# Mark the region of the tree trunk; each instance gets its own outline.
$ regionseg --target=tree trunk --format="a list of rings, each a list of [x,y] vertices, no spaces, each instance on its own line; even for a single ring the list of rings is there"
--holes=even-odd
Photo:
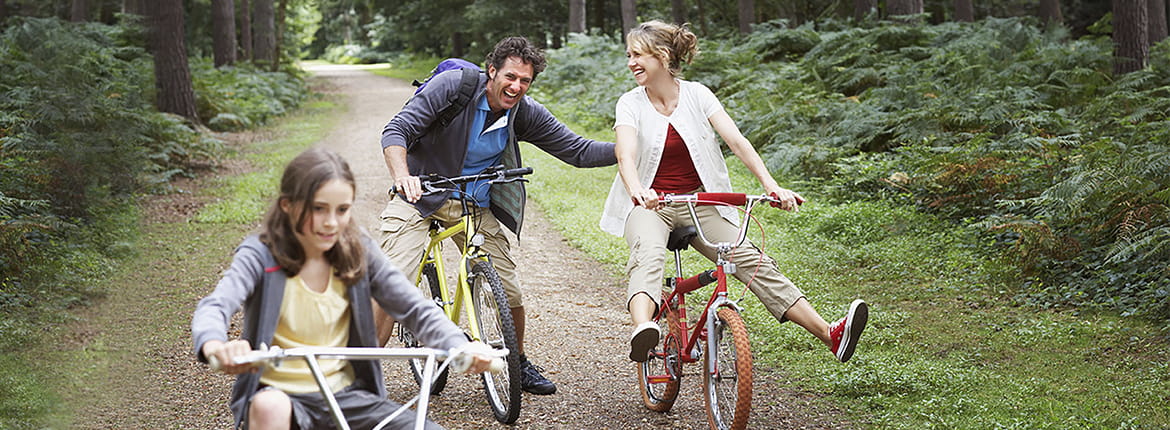
[[[0,29],[3,29],[3,24],[8,16],[6,10],[7,12],[7,6],[5,0],[0,0]]]
[[[1148,34],[1147,0],[1112,0],[1113,16],[1114,69],[1114,75],[1120,75],[1139,70],[1145,67],[1148,56],[1149,41]]]
[[[1041,21],[1046,26],[1063,24],[1063,16],[1061,6],[1059,0],[1040,0],[1039,5],[1039,17]]]
[[[1166,0],[1148,0],[1148,44],[1153,45],[1165,39],[1168,35],[1166,8]]]
[[[738,29],[740,33],[745,34],[751,33],[751,25],[755,23],[755,4],[754,0],[738,0]]]
[[[273,51],[273,60],[270,66],[270,71],[275,72],[279,71],[281,55],[282,43],[286,26],[285,19],[288,0],[279,0],[278,7],[276,11]]]
[[[237,54],[236,43],[235,16],[234,0],[212,0],[211,4],[212,8],[213,49],[214,65],[218,68],[225,65],[235,64]]]
[[[123,0],[122,12],[126,14],[144,15],[144,7],[141,0]]]
[[[154,66],[157,96],[156,103],[159,111],[177,114],[198,123],[198,118],[185,46],[184,15],[182,0],[152,0],[145,2],[145,10],[149,24],[149,45],[154,58]]]
[[[462,58],[465,54],[465,50],[464,33],[456,31],[452,35],[452,56],[458,58]]]
[[[687,8],[685,0],[671,0],[671,15],[674,23],[680,25],[687,23]]]
[[[570,0],[569,5],[569,14],[568,31],[571,33],[586,33],[586,0]],[[599,2],[602,0],[594,0]]]
[[[954,0],[954,20],[958,22],[974,22],[974,12],[972,0]]]
[[[275,21],[274,0],[253,0],[253,21],[254,25],[253,32],[253,61],[260,65],[270,65],[275,59]]]
[[[696,0],[696,11],[698,15],[698,20],[700,29],[700,33],[704,35],[709,34],[707,30],[706,21],[705,9],[704,4],[704,0]]]
[[[639,24],[637,20],[636,0],[620,0],[620,4],[622,27],[622,32],[623,38],[632,29]]]
[[[924,9],[921,1],[911,0],[888,0],[886,4],[887,8],[887,15],[892,16],[911,15],[924,13]]]
[[[72,22],[85,22],[89,21],[89,0],[72,0],[70,20]]]
[[[240,7],[238,15],[239,19],[239,45],[241,49],[238,60],[249,61],[253,59],[252,52],[253,54],[252,15],[251,0],[240,0]]]
[[[608,34],[609,30],[606,25],[606,8],[605,1],[599,0],[595,0],[591,2],[586,1],[586,8],[589,10],[586,15],[587,27],[601,29],[602,32]]]
[[[860,21],[862,20],[871,14],[876,14],[877,10],[877,0],[853,0],[854,8],[854,16],[855,20]]]

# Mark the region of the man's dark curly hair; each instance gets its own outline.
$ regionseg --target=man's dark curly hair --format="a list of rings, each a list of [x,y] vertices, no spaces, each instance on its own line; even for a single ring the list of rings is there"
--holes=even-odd
[[[543,51],[533,45],[529,40],[524,37],[518,36],[503,38],[486,57],[485,64],[489,66],[493,66],[497,71],[501,69],[507,58],[512,57],[518,57],[524,63],[533,65],[533,80],[545,69],[547,64]]]

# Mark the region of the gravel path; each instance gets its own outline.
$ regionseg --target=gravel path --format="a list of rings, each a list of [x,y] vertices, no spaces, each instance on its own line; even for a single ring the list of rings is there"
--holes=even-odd
[[[701,393],[702,377],[689,365],[681,394],[671,413],[650,412],[641,405],[633,366],[627,357],[628,318],[622,306],[625,287],[596,261],[572,247],[546,222],[537,207],[529,207],[518,255],[528,316],[527,353],[559,387],[553,396],[524,395],[519,423],[509,427],[493,421],[477,377],[454,375],[442,395],[431,398],[431,418],[450,429],[514,428],[519,429],[694,429],[707,428]],[[124,346],[104,371],[90,371],[89,380],[73,381],[72,401],[82,405],[73,427],[100,429],[151,428],[230,428],[231,418],[225,402],[231,378],[210,372],[190,359],[188,323],[196,301],[212,286],[221,267],[193,277],[203,284],[169,290],[151,286],[158,296],[151,300],[169,300],[174,304],[161,312],[139,312],[141,288],[113,292],[105,301],[92,309],[67,342],[95,342],[87,339],[141,338],[141,347]],[[318,145],[335,149],[350,162],[359,182],[356,210],[360,224],[375,233],[390,181],[377,144],[381,129],[414,90],[407,83],[371,74],[353,66],[322,66],[311,69],[316,90],[339,95],[347,106],[341,120]],[[758,365],[751,428],[854,428],[810,394],[791,392],[783,387],[784,375]],[[404,363],[387,363],[387,382],[392,398],[401,401],[417,390]],[[148,247],[163,247],[176,254],[198,251],[198,237],[188,244],[144,244]],[[199,205],[176,195],[161,203],[170,207],[191,208]],[[125,282],[174,286],[174,279],[144,280],[130,276]],[[169,262],[145,264],[175,264],[177,273],[184,271],[184,259]],[[115,348],[108,345],[87,345],[83,348]],[[106,399],[95,403],[83,400],[94,397]],[[120,394],[111,400],[110,389]],[[264,138],[250,135],[243,140]]]

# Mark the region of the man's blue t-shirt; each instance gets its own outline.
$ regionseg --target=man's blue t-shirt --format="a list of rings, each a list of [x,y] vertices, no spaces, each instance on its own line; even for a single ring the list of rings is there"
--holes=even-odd
[[[490,167],[498,165],[508,138],[507,128],[508,122],[508,112],[503,113],[491,126],[485,127],[485,123],[490,109],[486,97],[481,97],[470,129],[467,153],[463,164],[462,175],[474,175]],[[486,180],[466,184],[465,189],[475,200],[480,207],[488,207],[490,203],[490,185]]]

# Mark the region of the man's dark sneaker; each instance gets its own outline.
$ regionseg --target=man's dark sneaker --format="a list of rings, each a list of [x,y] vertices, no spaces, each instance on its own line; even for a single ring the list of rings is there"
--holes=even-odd
[[[534,365],[523,355],[521,355],[520,372],[520,381],[522,390],[533,394],[542,395],[550,395],[555,393],[556,389],[556,385],[544,377],[541,373],[544,369]]]
[[[842,362],[848,361],[854,353],[859,338],[867,323],[868,315],[868,305],[863,301],[859,299],[853,301],[846,316],[840,320],[830,325],[830,337],[832,341],[831,351]]]

